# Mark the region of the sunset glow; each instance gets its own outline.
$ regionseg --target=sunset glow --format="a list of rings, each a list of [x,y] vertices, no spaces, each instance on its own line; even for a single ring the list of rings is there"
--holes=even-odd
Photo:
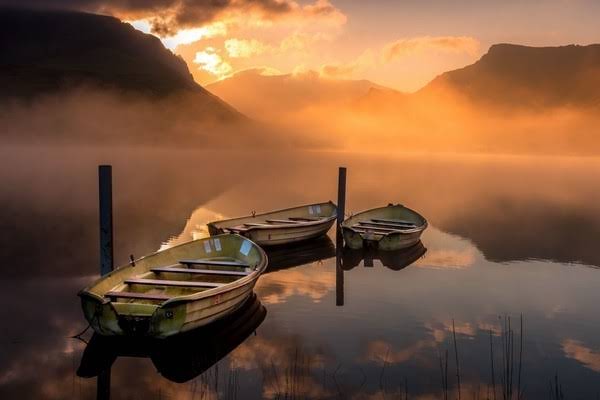
[[[258,67],[269,67],[287,74],[300,69],[318,71],[322,76],[350,79],[366,79],[402,91],[416,91],[444,71],[462,67],[475,61],[494,43],[510,42],[541,46],[592,42],[600,33],[597,24],[585,24],[595,10],[600,13],[600,4],[589,0],[568,1],[548,0],[540,9],[537,2],[526,1],[517,8],[507,4],[458,2],[451,7],[439,0],[426,0],[422,5],[385,1],[370,4],[366,2],[315,0],[300,3],[292,0],[283,0],[271,3],[236,1],[225,7],[205,10],[200,6],[193,8],[167,9],[158,19],[153,11],[149,11],[149,18],[133,21],[135,28],[158,35],[166,46],[182,56],[190,64],[198,57],[212,59],[210,63],[200,63],[191,71],[199,83],[208,84],[229,74]],[[534,25],[525,17],[535,10],[538,17]],[[505,24],[512,26],[510,32],[500,28]],[[569,14],[572,19],[558,18]]]

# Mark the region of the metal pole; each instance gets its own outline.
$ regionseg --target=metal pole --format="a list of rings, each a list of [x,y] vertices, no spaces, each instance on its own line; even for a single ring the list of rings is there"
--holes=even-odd
[[[109,165],[100,165],[98,168],[99,184],[99,212],[100,234],[100,273],[102,276],[107,274],[113,270],[113,225],[112,202],[112,167]]]
[[[343,222],[345,214],[345,209],[346,187],[346,167],[339,167],[338,184],[338,191],[337,214],[337,225],[339,226]]]

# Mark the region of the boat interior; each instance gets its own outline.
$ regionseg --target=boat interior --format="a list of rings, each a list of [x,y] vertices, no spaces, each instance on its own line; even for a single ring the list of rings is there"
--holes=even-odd
[[[360,233],[367,233],[386,234],[411,230],[418,227],[417,223],[406,220],[394,219],[373,218],[369,220],[358,221],[349,226],[354,230]]]
[[[300,226],[322,221],[330,220],[336,216],[336,207],[332,202],[327,203],[323,203],[299,207],[262,214],[256,214],[251,216],[213,222],[209,223],[209,231],[211,227],[219,229],[224,232],[237,233],[242,233],[254,228],[278,228]]]
[[[169,265],[152,267],[146,272],[126,279],[104,294],[104,297],[112,301],[122,303],[151,303],[162,302],[174,297],[188,295],[222,286],[247,276],[253,272],[248,264],[232,258],[230,259],[183,259],[176,263]]]
[[[325,220],[330,218],[326,217],[291,217],[286,219],[266,219],[263,221],[254,222],[250,223],[245,223],[238,225],[230,227],[224,228],[224,230],[234,233],[242,232],[246,231],[251,228],[257,227],[266,228],[271,228],[275,226],[288,226],[301,225],[307,222],[312,222]]]

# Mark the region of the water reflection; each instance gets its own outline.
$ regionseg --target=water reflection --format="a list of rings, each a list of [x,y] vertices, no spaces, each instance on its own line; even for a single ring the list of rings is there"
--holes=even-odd
[[[374,267],[374,260],[379,260],[383,266],[395,271],[405,268],[424,256],[427,250],[421,241],[409,248],[392,251],[379,251],[375,249],[355,249],[343,248],[341,264],[343,270],[347,271],[351,270],[363,262],[364,267]]]
[[[317,238],[306,241],[300,242],[292,246],[287,245],[275,247],[265,248],[269,260],[269,264],[266,273],[326,260],[336,255],[336,249],[334,244],[330,237],[326,236],[322,236]]]
[[[161,340],[145,338],[105,337],[94,334],[84,350],[80,365],[77,371],[77,375],[85,378],[98,377],[98,398],[108,398],[110,391],[110,377],[112,365],[118,357],[136,357],[149,358],[155,366],[159,374],[173,382],[181,383],[189,381],[203,373],[236,348],[250,335],[258,328],[265,318],[266,310],[254,294],[239,310],[227,317],[205,327],[167,339]]]
[[[365,155],[314,153],[256,154],[145,150],[30,150],[22,152],[0,148],[2,191],[0,195],[0,251],[6,261],[0,288],[3,304],[0,320],[7,321],[0,332],[0,398],[95,398],[95,380],[75,376],[83,346],[68,337],[85,327],[75,293],[97,275],[97,226],[96,169],[98,163],[113,163],[115,178],[115,253],[117,263],[155,250],[164,242],[186,241],[204,234],[203,223],[215,215],[231,216],[335,197],[337,165],[348,165],[348,212],[395,200],[422,210],[432,224],[422,239],[426,254],[413,253],[390,261],[380,254],[339,254],[329,237],[291,249],[269,249],[271,267],[258,282],[255,293],[269,311],[257,336],[251,336],[208,369],[181,385],[156,374],[158,358],[118,357],[111,363],[112,398],[223,398],[236,391],[248,399],[283,398],[287,392],[305,398],[400,398],[407,384],[410,398],[442,398],[438,355],[451,347],[454,323],[461,365],[463,398],[486,398],[485,389],[490,382],[489,365],[490,330],[495,344],[502,340],[498,315],[525,316],[524,377],[527,398],[544,398],[556,372],[569,398],[595,398],[600,389],[600,324],[596,316],[600,295],[600,273],[589,265],[600,266],[596,242],[600,234],[600,194],[597,183],[600,167],[598,160],[568,159],[416,156],[388,157]],[[164,375],[181,380],[205,368],[198,362]],[[450,397],[455,398],[455,372],[452,360],[449,365]],[[203,397],[197,392],[209,379],[212,384]]]

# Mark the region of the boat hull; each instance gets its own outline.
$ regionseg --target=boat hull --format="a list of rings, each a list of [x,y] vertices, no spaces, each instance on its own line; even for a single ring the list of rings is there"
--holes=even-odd
[[[190,300],[172,307],[162,308],[156,308],[152,314],[148,314],[141,310],[137,313],[133,312],[122,313],[117,304],[110,302],[99,304],[96,300],[89,297],[82,296],[82,307],[86,318],[96,333],[108,336],[141,336],[166,337],[192,330],[211,323],[230,314],[238,309],[252,294],[255,283],[254,281],[239,288],[221,293],[217,295],[197,300]]]
[[[243,217],[220,221],[215,221],[208,224],[209,234],[214,235],[222,234],[230,231],[234,231],[246,237],[261,246],[285,245],[315,238],[326,234],[335,222],[337,210],[336,206],[332,202],[322,203],[302,206]],[[271,220],[280,222],[285,218],[307,219],[303,222],[289,223],[267,223]]]
[[[405,249],[415,245],[420,241],[422,233],[428,226],[427,221],[419,213],[401,205],[388,205],[390,206],[368,210],[357,214],[344,221],[342,225],[342,229],[345,245],[352,249],[358,249],[366,247],[376,248],[380,250],[389,251]],[[375,227],[371,232],[368,227],[360,231],[352,227],[359,223],[368,221],[373,218],[394,219],[402,219],[416,224],[414,228],[386,233],[381,233]]]
[[[251,295],[256,282],[268,264],[267,256],[261,248],[249,240],[238,235],[223,235],[218,237],[202,239],[177,246],[148,256],[138,260],[132,265],[120,267],[79,293],[84,315],[92,328],[99,334],[109,336],[144,336],[164,338],[203,326],[230,314],[239,308]],[[113,294],[124,288],[128,280],[137,276],[151,274],[154,268],[175,264],[179,260],[192,259],[206,259],[206,257],[236,257],[254,266],[244,276],[231,282],[216,283],[212,288],[197,292],[178,292],[164,300],[145,298],[140,301],[129,301]],[[165,283],[174,281],[166,279]]]
[[[332,226],[336,219],[332,219],[318,224],[306,226],[279,228],[255,230],[250,230],[245,236],[261,246],[268,246],[288,244],[315,238],[326,234]]]

